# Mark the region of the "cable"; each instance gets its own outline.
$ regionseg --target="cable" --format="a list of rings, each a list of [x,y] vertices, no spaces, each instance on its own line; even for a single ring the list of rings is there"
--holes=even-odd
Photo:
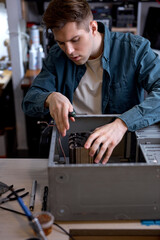
[[[15,213],[21,215],[26,216],[26,214],[20,212],[12,209],[7,208],[0,206],[1,209]]]
[[[70,240],[75,240],[73,236],[62,227],[58,224],[54,222],[53,224],[59,228],[67,235],[72,239]],[[15,210],[3,207],[0,206],[1,209],[15,213],[26,217],[26,214],[22,213],[18,211],[15,211]]]
[[[37,121],[37,124],[44,124],[48,126],[42,131],[40,142],[42,142],[42,137],[46,135],[47,135],[47,130],[48,132],[49,128],[55,126],[58,134],[58,142],[62,153],[64,158],[65,163],[66,161],[66,156],[61,142],[61,138],[57,127],[55,123],[54,124],[54,120],[51,120],[50,123],[49,123],[45,121]]]
[[[58,142],[62,153],[64,158],[65,163],[66,161],[66,156],[64,150],[62,146],[62,144],[59,132],[57,128],[56,127],[58,134]]]
[[[65,233],[73,240],[75,240],[75,238],[68,232],[62,227],[58,224],[54,222],[53,224],[59,228]]]
[[[47,240],[47,238],[42,228],[40,222],[39,224],[39,220],[35,217],[34,218],[32,214],[26,205],[24,203],[21,197],[19,196],[18,195],[16,191],[15,191],[13,187],[9,187],[8,185],[8,189],[13,193],[17,200],[19,204],[23,210],[29,221],[30,225],[36,234],[37,235],[43,240]]]

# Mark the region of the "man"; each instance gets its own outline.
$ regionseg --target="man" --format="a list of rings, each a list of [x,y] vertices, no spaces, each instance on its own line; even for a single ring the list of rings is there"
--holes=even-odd
[[[43,65],[42,72],[38,75],[23,101],[23,109],[25,113],[31,116],[38,116],[50,112],[50,114],[55,121],[58,129],[62,136],[65,136],[69,126],[68,114],[75,109],[75,112],[89,114],[122,114],[111,123],[98,128],[90,135],[84,146],[86,149],[90,148],[90,155],[93,157],[100,145],[100,150],[95,159],[96,164],[103,158],[104,165],[111,155],[114,148],[121,140],[127,130],[134,131],[160,121],[160,61],[155,53],[151,50],[149,41],[139,36],[136,36],[129,33],[114,33],[109,31],[104,25],[93,20],[93,16],[88,3],[84,0],[52,0],[43,16],[43,21],[47,28],[51,29],[58,45],[54,45],[51,49]],[[143,88],[149,93],[144,101],[144,93]],[[70,120],[75,121],[72,116]]]

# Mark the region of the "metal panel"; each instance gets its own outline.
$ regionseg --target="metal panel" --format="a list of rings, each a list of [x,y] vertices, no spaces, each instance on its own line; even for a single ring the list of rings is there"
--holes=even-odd
[[[49,202],[49,209],[54,215],[56,220],[64,221],[77,220],[103,220],[126,219],[159,219],[160,213],[160,165],[149,166],[144,164],[134,165],[114,165],[109,165],[101,166],[95,165],[86,165],[88,166],[80,165],[56,166],[49,169],[49,187],[50,191]]]
[[[115,156],[115,162],[106,165],[98,164],[69,164],[68,154],[66,164],[60,164],[59,160],[63,157],[57,153],[56,144],[56,131],[54,128],[52,136],[51,146],[48,169],[49,185],[49,209],[54,215],[56,220],[63,221],[77,221],[81,220],[85,221],[98,220],[133,219],[159,219],[160,213],[160,190],[159,186],[160,182],[160,164],[148,164],[147,162],[139,163],[127,162],[129,163],[119,163],[119,155]],[[73,122],[71,124],[69,132],[76,131],[89,131],[96,127],[111,121],[112,117],[103,115],[104,116],[97,117],[85,116],[76,118],[76,128]],[[129,148],[132,148],[132,140],[125,142],[126,146],[128,142],[130,144]],[[67,137],[62,140],[67,141]]]
[[[140,150],[142,151],[140,151],[143,158],[148,164],[160,164],[160,144],[140,144]]]
[[[156,124],[155,124],[146,128],[144,128],[135,132],[137,141],[136,152],[136,162],[138,161],[140,152],[140,144],[160,144],[160,124],[158,123]]]

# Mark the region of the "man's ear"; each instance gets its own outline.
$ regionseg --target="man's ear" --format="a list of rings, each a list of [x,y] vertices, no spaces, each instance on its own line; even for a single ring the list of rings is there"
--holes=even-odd
[[[96,34],[98,30],[98,26],[97,21],[94,20],[90,22],[90,27],[92,34],[96,35],[94,34]]]

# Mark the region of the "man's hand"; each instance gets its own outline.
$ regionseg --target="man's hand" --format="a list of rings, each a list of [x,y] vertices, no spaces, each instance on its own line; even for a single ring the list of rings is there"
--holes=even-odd
[[[94,131],[89,137],[86,142],[84,146],[87,149],[91,148],[90,149],[90,156],[94,156],[94,155],[100,146],[100,150],[95,159],[95,163],[99,163],[103,156],[104,154],[103,164],[107,163],[113,151],[116,146],[120,142],[124,135],[127,130],[127,126],[126,125],[122,120],[117,118],[114,122],[111,123],[95,129]]]
[[[69,128],[69,112],[73,112],[73,107],[69,100],[65,96],[60,93],[56,92],[54,92],[50,94],[46,100],[45,105],[45,107],[49,107],[50,114],[54,120],[59,131],[62,136],[65,136],[66,134],[66,132]],[[71,120],[74,121],[75,121],[74,117],[70,117]]]

